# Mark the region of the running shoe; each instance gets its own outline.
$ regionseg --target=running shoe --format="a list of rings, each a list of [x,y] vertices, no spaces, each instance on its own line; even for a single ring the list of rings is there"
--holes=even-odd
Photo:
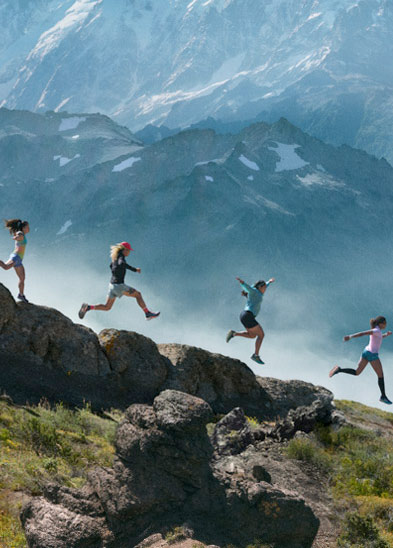
[[[83,303],[78,313],[79,318],[82,319],[83,319],[88,310],[88,305],[87,303]]]
[[[337,366],[335,366],[331,369],[329,373],[329,377],[331,377],[338,373],[340,369],[340,367],[336,365]]]
[[[257,355],[254,353],[251,357],[252,360],[259,364],[263,364],[266,363],[262,361],[259,355]]]
[[[21,302],[28,303],[29,303],[29,302],[25,296],[24,294],[18,294],[17,299],[21,301]]]
[[[158,317],[160,314],[160,312],[155,313],[150,311],[148,311],[145,316],[146,318],[146,320],[151,320]]]
[[[386,396],[381,396],[379,400],[381,402],[387,404],[392,404],[392,400],[391,402]]]
[[[231,330],[229,331],[228,332],[226,336],[226,341],[227,343],[234,337],[235,331]]]

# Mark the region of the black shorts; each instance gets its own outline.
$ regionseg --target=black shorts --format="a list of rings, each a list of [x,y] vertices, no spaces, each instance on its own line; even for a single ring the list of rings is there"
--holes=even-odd
[[[254,314],[251,311],[245,310],[241,312],[240,316],[240,320],[244,327],[248,328],[252,328],[259,325],[255,318]]]

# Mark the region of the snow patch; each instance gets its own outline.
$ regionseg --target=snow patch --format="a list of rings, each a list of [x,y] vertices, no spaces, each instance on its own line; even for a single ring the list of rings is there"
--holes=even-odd
[[[248,180],[253,181],[254,179],[253,175],[251,175],[247,177]]]
[[[59,155],[54,156],[53,159],[54,161],[59,160],[59,166],[62,167],[66,165],[71,162],[71,161],[80,157],[80,154],[76,154],[73,158],[69,158]]]
[[[326,172],[325,168],[320,164],[316,164],[318,165],[316,166],[318,170],[323,171],[321,172]]]
[[[64,224],[56,234],[56,235],[60,235],[65,233],[72,224],[72,222],[71,220],[67,220]]]
[[[65,131],[73,129],[76,129],[79,125],[80,123],[86,121],[86,117],[70,117],[68,118],[63,118],[60,123],[58,131]]]
[[[71,98],[72,97],[69,97],[60,102],[58,106],[54,109],[54,112],[59,112],[61,108],[67,104]]]
[[[203,161],[195,163],[195,167],[198,166],[206,165],[207,164],[211,162],[215,163],[218,162],[218,159],[212,159],[214,160]]]
[[[58,22],[51,28],[42,34],[33,50],[29,54],[27,58],[28,61],[35,57],[36,57],[42,60],[51,50],[55,49],[58,45],[71,30],[80,28],[89,16],[92,10],[104,0],[97,0],[93,1],[85,0],[77,0],[66,12],[65,17]]]
[[[313,173],[305,175],[304,177],[297,176],[297,178],[304,187],[322,186],[328,189],[335,189],[344,187],[346,185],[342,182],[338,181],[334,179],[328,175],[323,175],[320,173]]]
[[[113,167],[112,172],[120,172],[128,168],[132,167],[132,165],[136,162],[141,160],[141,158],[139,158],[131,157],[121,162]]]
[[[73,135],[72,138],[73,139],[75,140],[79,138],[81,136],[77,135]]]
[[[296,154],[295,149],[300,147],[300,145],[294,144],[290,145],[276,142],[277,147],[268,147],[268,149],[273,151],[279,155],[280,159],[276,164],[275,171],[276,172],[299,169],[310,164],[304,161],[301,157]]]
[[[210,176],[205,176],[205,180],[207,181],[214,182],[214,178]]]
[[[247,167],[255,171],[259,171],[259,166],[254,162],[250,160],[242,154],[239,158],[240,161]]]

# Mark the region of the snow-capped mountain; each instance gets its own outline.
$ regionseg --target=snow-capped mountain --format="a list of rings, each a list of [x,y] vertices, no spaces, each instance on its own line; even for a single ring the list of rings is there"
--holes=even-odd
[[[185,127],[209,116],[224,120],[255,119],[273,121],[283,115],[313,134],[330,142],[351,144],[393,161],[391,129],[393,113],[393,0],[268,0],[261,2],[250,0],[42,0],[17,3],[12,0],[3,0],[0,7],[0,23],[3,31],[0,40],[0,96],[3,106],[41,111],[103,112],[136,131],[148,124]]]
[[[387,162],[346,146],[334,147],[309,136],[283,119],[273,124],[257,123],[236,134],[220,135],[211,130],[187,130],[148,146],[135,142],[130,134],[106,117],[94,115],[51,113],[44,115],[0,109],[0,218],[17,216],[30,220],[32,247],[38,257],[50,253],[53,262],[59,250],[72,263],[86,260],[97,268],[104,281],[107,276],[107,260],[109,245],[121,239],[130,239],[146,274],[143,278],[158,286],[165,295],[175,295],[180,307],[209,309],[214,302],[223,322],[231,294],[226,286],[238,275],[253,279],[257,273],[276,276],[282,285],[305,299],[308,308],[303,311],[310,322],[313,309],[323,307],[324,315],[336,326],[336,316],[345,317],[382,310],[387,316],[391,307],[384,297],[391,292],[391,240],[393,212],[393,169]],[[9,247],[9,238],[4,230],[0,233],[1,257]],[[107,139],[91,137],[105,131]],[[377,284],[380,292],[368,291]],[[286,307],[285,292],[280,301]]]

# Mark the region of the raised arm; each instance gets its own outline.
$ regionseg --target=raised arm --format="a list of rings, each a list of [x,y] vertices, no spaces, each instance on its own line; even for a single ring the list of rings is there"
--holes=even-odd
[[[252,287],[243,280],[238,277],[235,278],[239,281],[239,282],[243,288],[244,289],[248,292],[252,291],[253,289]]]
[[[19,231],[13,236],[13,240],[20,241],[24,239],[24,235],[23,232]]]
[[[373,334],[373,330],[371,328],[371,330],[360,332],[353,334],[345,336],[344,336],[343,340],[346,341],[347,341],[353,338],[357,338],[362,336],[371,335]]]

